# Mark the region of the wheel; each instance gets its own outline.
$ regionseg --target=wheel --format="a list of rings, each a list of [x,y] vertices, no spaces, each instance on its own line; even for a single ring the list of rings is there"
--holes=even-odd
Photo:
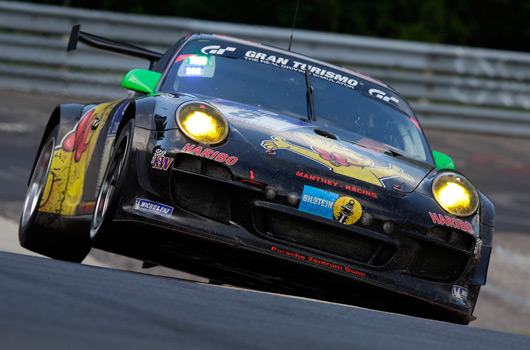
[[[19,226],[19,239],[21,246],[32,251],[57,259],[75,262],[82,262],[91,249],[91,244],[89,240],[81,238],[75,235],[49,228],[41,225],[36,222],[39,206],[40,205],[52,163],[54,150],[57,142],[58,131],[59,127],[55,126],[49,134],[40,151],[31,174]]]
[[[134,120],[129,120],[124,127],[117,140],[100,187],[91,224],[90,237],[93,242],[104,240],[106,235],[105,232],[110,231],[110,227],[115,216],[127,174],[127,166],[129,163],[130,152],[134,127]]]

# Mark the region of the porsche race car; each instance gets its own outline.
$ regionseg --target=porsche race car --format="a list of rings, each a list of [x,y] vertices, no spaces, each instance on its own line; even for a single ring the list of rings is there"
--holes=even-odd
[[[111,102],[59,105],[51,114],[32,170],[20,224],[19,236],[22,247],[53,258],[81,263],[92,247],[139,259],[147,266],[160,265],[206,277],[216,282],[376,308],[461,323],[471,322],[481,285],[486,283],[494,226],[494,208],[490,200],[456,169],[450,157],[430,149],[418,120],[407,101],[391,87],[366,75],[283,49],[221,35],[192,34],[181,39],[164,54],[82,32],[77,25],[72,30],[69,49],[75,49],[78,42],[109,51],[149,60],[150,69],[133,69],[123,78],[122,86],[130,91],[129,97]]]

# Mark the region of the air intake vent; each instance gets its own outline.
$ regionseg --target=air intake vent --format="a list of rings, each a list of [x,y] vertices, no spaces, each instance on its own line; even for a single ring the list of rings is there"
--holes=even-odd
[[[323,251],[356,261],[378,266],[382,266],[389,262],[396,251],[394,247],[378,240],[361,235],[352,230],[340,228],[322,223],[275,211],[269,211],[263,208],[255,209],[254,218],[256,227],[263,234],[272,236],[278,239]]]

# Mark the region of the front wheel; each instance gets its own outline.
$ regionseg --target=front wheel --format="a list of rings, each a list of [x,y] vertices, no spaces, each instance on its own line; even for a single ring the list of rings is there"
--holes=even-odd
[[[90,238],[94,241],[98,241],[104,238],[105,232],[110,231],[110,227],[116,213],[125,182],[126,175],[129,162],[132,139],[134,128],[134,120],[130,120],[126,124],[120,134],[115,144],[111,157],[101,184],[91,224]]]
[[[57,140],[59,126],[55,126],[49,134],[40,151],[31,174],[29,184],[24,203],[19,226],[19,240],[22,247],[40,254],[56,259],[75,262],[82,262],[91,249],[91,244],[89,240],[80,237],[72,233],[56,230],[38,223],[36,218],[39,214],[39,208],[48,179],[53,160],[53,156]]]

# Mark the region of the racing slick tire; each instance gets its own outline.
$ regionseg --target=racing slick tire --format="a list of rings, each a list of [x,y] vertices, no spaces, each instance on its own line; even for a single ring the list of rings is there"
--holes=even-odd
[[[50,132],[38,154],[38,156],[31,174],[21,216],[19,227],[19,240],[22,247],[37,253],[56,259],[74,262],[82,262],[89,252],[91,248],[91,242],[85,237],[79,236],[40,225],[37,221],[38,212],[42,199],[48,178],[50,174],[54,151],[57,144],[57,138],[59,127],[57,124]]]
[[[94,243],[106,242],[109,238],[107,232],[111,231],[112,223],[117,211],[121,195],[126,181],[127,173],[127,168],[130,156],[134,129],[134,118],[126,122],[117,140],[114,147],[99,190],[91,223],[90,238]]]

